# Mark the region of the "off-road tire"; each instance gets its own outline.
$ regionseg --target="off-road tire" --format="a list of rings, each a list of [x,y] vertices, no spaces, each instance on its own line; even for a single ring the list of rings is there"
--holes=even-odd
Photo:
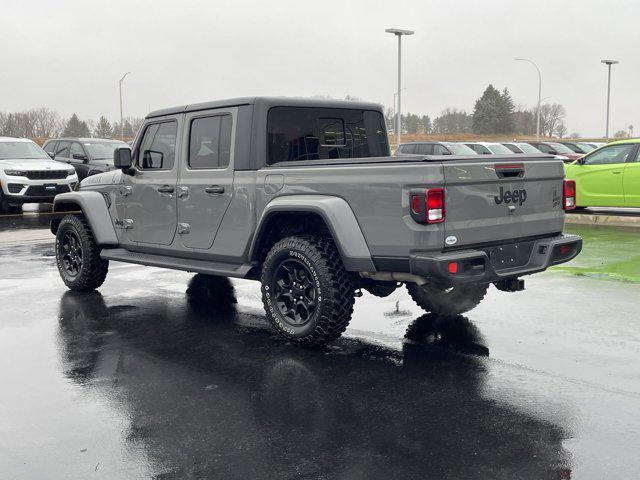
[[[101,249],[97,244],[90,228],[85,218],[77,215],[66,215],[60,222],[56,235],[56,261],[59,273],[63,281],[70,290],[80,292],[89,292],[101,286],[107,275],[109,262],[99,257]],[[67,233],[75,236],[79,244],[81,263],[76,274],[72,274],[65,265],[63,245]]]
[[[444,289],[431,285],[427,284],[420,286],[414,283],[407,283],[407,289],[411,297],[417,305],[426,311],[445,316],[458,315],[473,309],[482,301],[486,294],[489,284],[472,284],[455,286],[448,289]]]
[[[291,236],[278,241],[269,251],[263,263],[261,273],[262,297],[267,317],[277,331],[288,340],[307,346],[321,346],[338,338],[345,330],[351,318],[354,302],[354,288],[334,243],[331,238],[324,236]],[[308,285],[315,293],[315,307],[303,324],[293,324],[280,309],[285,307],[280,300],[283,296],[277,296],[282,290],[277,283],[283,267],[297,261],[310,275]]]

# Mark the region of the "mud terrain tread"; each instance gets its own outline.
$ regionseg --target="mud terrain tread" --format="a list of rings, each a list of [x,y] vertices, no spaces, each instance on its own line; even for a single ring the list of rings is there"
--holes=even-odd
[[[415,303],[425,311],[447,316],[461,314],[473,309],[483,300],[488,290],[489,284],[471,284],[454,287],[453,292],[445,293],[444,291],[438,292],[435,287],[425,286],[426,289],[414,283],[408,283],[406,286],[409,294]]]
[[[320,316],[314,329],[303,337],[293,337],[282,331],[271,317],[265,296],[263,295],[263,303],[267,312],[267,316],[278,332],[293,342],[307,346],[314,346],[323,345],[337,339],[345,330],[351,319],[354,303],[354,289],[339,253],[332,239],[325,236],[304,236],[289,236],[277,242],[271,249],[263,262],[261,279],[264,280],[269,266],[273,260],[274,256],[283,250],[295,249],[308,257],[313,263],[323,286],[323,299],[321,307]]]
[[[100,257],[101,248],[97,244],[90,227],[84,216],[74,215],[67,215],[60,222],[58,229],[58,234],[56,240],[56,261],[62,280],[71,291],[86,292],[93,291],[104,283],[108,272],[109,261],[105,260]],[[83,263],[81,271],[74,279],[64,274],[64,268],[61,264],[61,260],[59,256],[57,243],[59,234],[63,231],[65,226],[71,226],[77,233],[81,241],[83,253]]]

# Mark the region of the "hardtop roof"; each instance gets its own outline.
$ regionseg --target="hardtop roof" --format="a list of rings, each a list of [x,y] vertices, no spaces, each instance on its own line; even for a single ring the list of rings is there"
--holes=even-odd
[[[149,113],[145,118],[150,118],[196,111],[245,105],[257,105],[268,108],[276,106],[311,107],[320,108],[339,108],[358,109],[382,111],[382,106],[376,103],[370,102],[343,100],[294,97],[244,97],[190,104],[156,110]]]

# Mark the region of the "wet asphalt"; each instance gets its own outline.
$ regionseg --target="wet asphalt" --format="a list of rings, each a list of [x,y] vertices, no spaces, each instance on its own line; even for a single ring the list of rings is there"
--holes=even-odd
[[[67,291],[58,277],[51,242],[0,244],[0,478],[14,479],[201,479],[386,479],[393,478],[566,479],[639,478],[640,474],[640,282],[631,270],[640,264],[637,229],[575,226],[586,241],[584,254],[572,266],[527,278],[527,291],[508,295],[492,288],[483,304],[466,315],[449,320],[421,312],[402,288],[383,300],[366,294],[357,300],[353,321],[343,338],[325,349],[300,349],[275,335],[263,316],[258,283],[221,279],[112,262],[106,283],[97,293],[77,294]],[[47,226],[46,214],[0,221],[0,231]]]

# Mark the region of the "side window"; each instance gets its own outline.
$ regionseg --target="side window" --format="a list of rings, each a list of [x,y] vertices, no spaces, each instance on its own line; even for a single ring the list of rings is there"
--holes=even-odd
[[[544,153],[553,153],[553,152],[552,148],[547,145],[543,144],[537,144],[536,147],[537,148]]]
[[[436,144],[434,145],[433,146],[433,151],[434,155],[445,155],[450,153],[447,148],[441,145],[437,144]]]
[[[208,117],[196,118],[191,121],[188,163],[189,167],[194,169],[219,168],[223,168],[228,166],[230,160],[232,115],[218,115]]]
[[[82,147],[79,143],[75,142],[71,142],[70,153],[70,157],[75,159],[74,155],[86,156]]]
[[[624,144],[622,145],[614,145],[603,148],[593,154],[583,157],[584,164],[589,165],[594,165],[615,164],[626,163],[629,159],[635,145],[631,144]]]
[[[416,145],[412,144],[409,144],[405,145],[401,145],[400,150],[399,152],[405,154],[411,154],[415,153],[416,149]]]
[[[50,141],[52,142],[47,142],[47,143],[44,148],[45,152],[46,152],[49,154],[54,154],[55,152],[55,148],[58,142],[56,141]]]
[[[161,123],[151,124],[146,127],[140,147],[137,161],[138,167],[144,170],[157,170],[162,169],[167,170],[173,168],[175,160],[175,153],[177,133],[177,121],[169,121]]]
[[[430,155],[434,153],[434,146],[430,144],[420,144],[416,146],[416,153],[419,154],[426,155]]]
[[[70,142],[66,141],[61,141],[57,144],[55,156],[57,157],[68,158],[69,156]]]

